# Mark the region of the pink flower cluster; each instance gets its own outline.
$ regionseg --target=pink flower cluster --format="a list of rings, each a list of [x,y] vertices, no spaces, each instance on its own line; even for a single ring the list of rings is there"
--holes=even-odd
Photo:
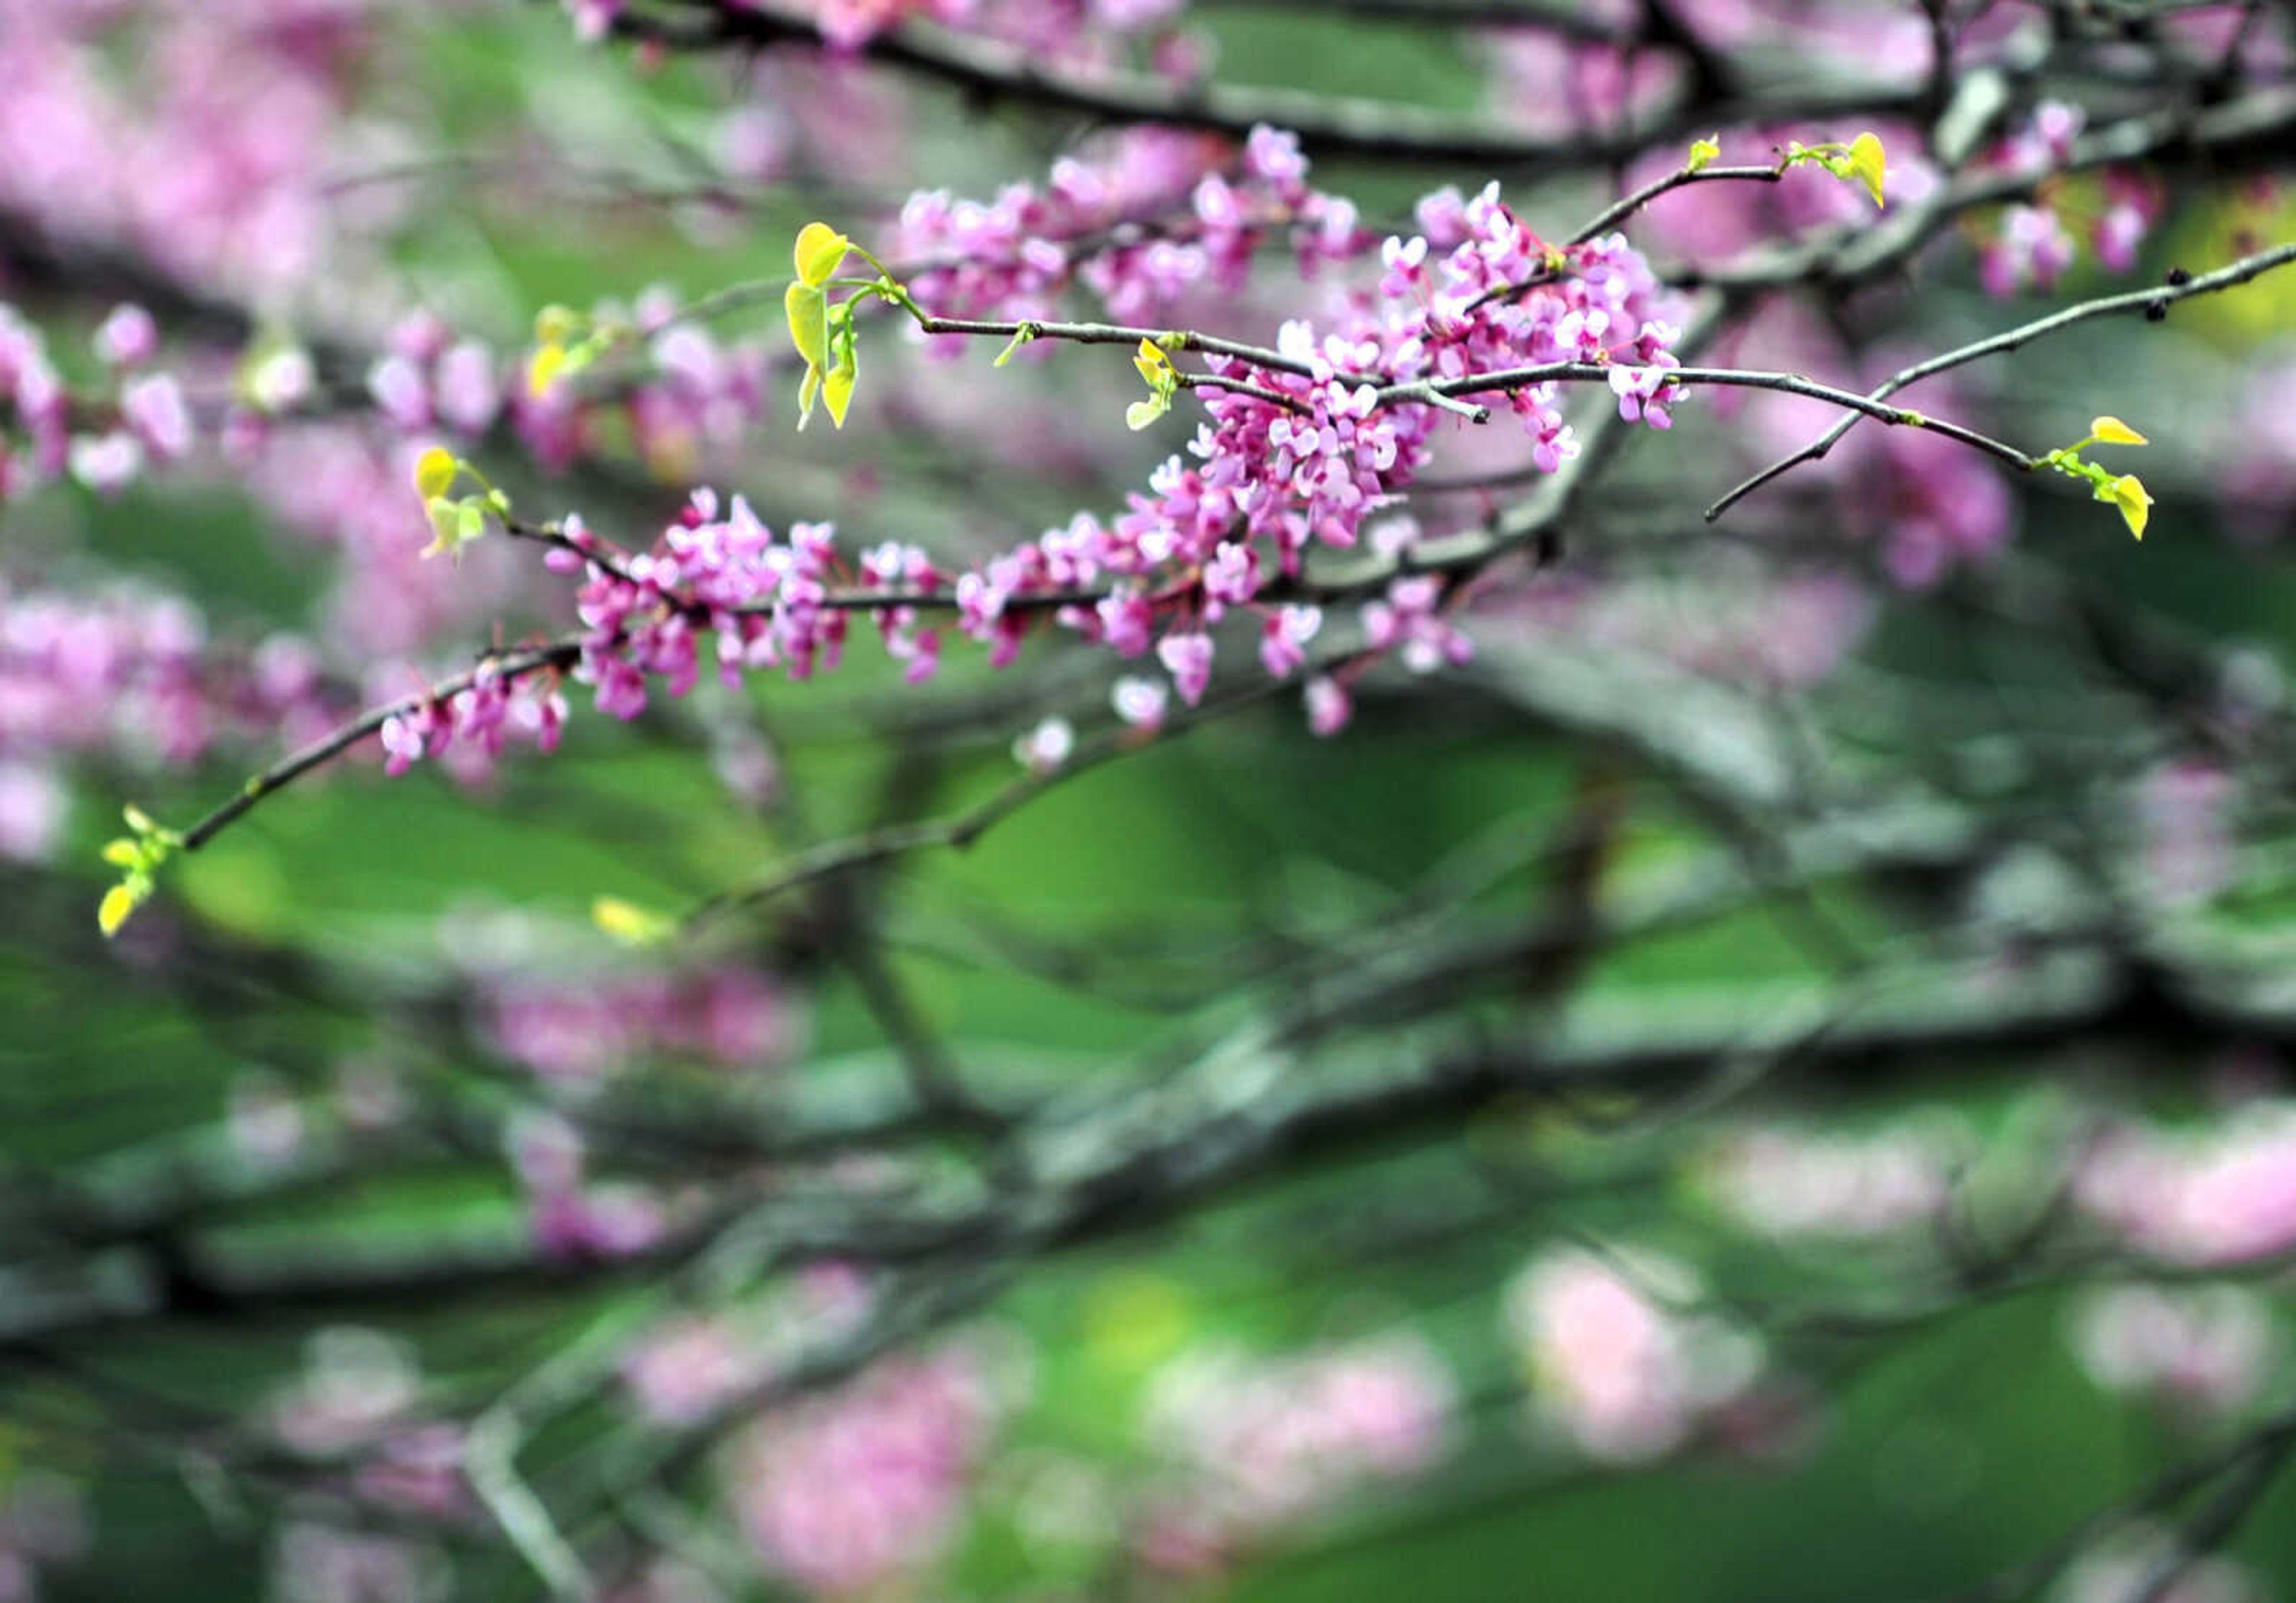
[[[1166,1569],[1200,1569],[1268,1533],[1380,1483],[1406,1479],[1435,1465],[1447,1452],[1458,1397],[1456,1382],[1442,1359],[1417,1336],[1397,1334],[1268,1361],[1226,1349],[1186,1353],[1157,1375],[1144,1409],[1143,1429],[1150,1443],[1177,1474],[1177,1484],[1150,1500],[1136,1540],[1144,1558]]]
[[[955,1533],[973,1472],[982,1458],[1001,1408],[994,1378],[978,1354],[953,1344],[932,1352],[886,1360],[832,1394],[799,1402],[762,1418],[738,1445],[727,1469],[727,1493],[743,1528],[770,1570],[808,1592],[832,1595],[851,1594],[918,1569],[934,1558]]]
[[[921,303],[944,316],[1044,319],[1054,315],[1058,296],[1081,277],[1116,316],[1128,320],[1169,304],[1210,275],[1216,255],[1195,225],[1164,216],[1195,192],[1199,208],[1213,185],[1230,200],[1222,214],[1231,217],[1218,258],[1232,279],[1240,274],[1250,253],[1242,226],[1242,193],[1218,180],[1211,170],[1225,154],[1219,142],[1171,129],[1144,127],[1115,135],[1098,161],[1070,157],[1054,163],[1047,185],[1010,184],[989,203],[962,200],[943,190],[917,192],[903,206],[891,247],[893,260],[915,266],[906,281]],[[1263,185],[1247,185],[1269,217],[1283,216],[1282,201]],[[934,350],[951,356],[965,348],[961,340],[936,341]]]
[[[308,1458],[352,1465],[351,1489],[366,1499],[404,1510],[444,1516],[466,1509],[470,1497],[462,1475],[463,1435],[458,1426],[421,1417],[421,1377],[412,1354],[403,1345],[380,1332],[350,1326],[323,1329],[309,1340],[305,1371],[274,1397],[267,1410],[269,1427],[285,1447]]]
[[[123,588],[87,596],[15,588],[0,578],[0,855],[41,858],[54,843],[64,815],[58,765],[71,757],[101,755],[145,765],[184,766],[199,761],[220,745],[316,738],[340,714],[340,698],[324,683],[312,649],[292,636],[275,636],[247,655],[211,652],[201,615],[182,600]]]
[[[1703,1165],[1705,1185],[1720,1206],[1754,1229],[1771,1237],[1859,1240],[1911,1231],[1933,1223],[1948,1201],[1957,1145],[1943,1129],[1908,1124],[1865,1134],[1838,1133],[1777,1125],[1750,1127],[1726,1139]]]
[[[1494,111],[1530,132],[1557,137],[1582,129],[1612,127],[1643,118],[1679,84],[1681,63],[1660,52],[1565,36],[1552,29],[1525,27],[1489,29],[1480,36],[1486,45]],[[1625,36],[1633,33],[1637,19],[1632,7],[1597,4],[1579,8],[1582,16],[1611,22]]]
[[[1620,1464],[1649,1461],[1672,1452],[1747,1395],[1759,1374],[1764,1358],[1758,1338],[1693,1307],[1701,1288],[1686,1268],[1654,1255],[1603,1255],[1574,1248],[1553,1250],[1533,1260],[1512,1281],[1505,1296],[1505,1322],[1534,1386],[1540,1415],[1590,1458]]]
[[[780,667],[797,680],[838,666],[849,622],[846,611],[826,604],[840,574],[832,528],[826,524],[796,524],[780,542],[738,495],[721,511],[715,492],[697,490],[682,515],[647,553],[612,553],[575,518],[565,523],[564,536],[588,558],[578,597],[578,614],[586,632],[577,678],[594,686],[600,710],[627,720],[644,711],[649,677],[663,679],[670,694],[682,697],[697,683],[704,649],[710,650],[722,680],[735,684],[745,669]],[[927,564],[914,582],[930,592],[938,581]],[[581,559],[563,551],[552,553],[554,566],[573,566]]]
[[[783,1372],[813,1343],[833,1340],[856,1327],[874,1307],[875,1291],[858,1269],[825,1262],[808,1266],[773,1295],[722,1311],[676,1316],[652,1329],[624,1357],[621,1374],[639,1408],[652,1420],[674,1429],[707,1421],[736,1398]]]
[[[2206,1422],[2234,1415],[2256,1398],[2271,1377],[2284,1342],[2266,1298],[2247,1288],[2223,1284],[2186,1288],[2137,1284],[2109,1288],[2084,1299],[2075,1312],[2070,1335],[2074,1353],[2091,1378],[2106,1390],[2149,1397],[2169,1412]]]
[[[338,0],[217,0],[192,8],[127,0],[101,4],[28,4],[8,8],[8,49],[0,54],[0,206],[62,241],[106,241],[133,249],[180,279],[272,293],[310,283],[333,250],[339,207],[324,192],[327,175],[354,148],[344,106],[354,68],[373,43],[370,13]]]
[[[1254,257],[1275,231],[1288,229],[1301,272],[1362,258],[1375,242],[1351,200],[1311,188],[1295,136],[1263,126],[1251,131],[1231,178],[1220,141],[1158,127],[1127,130],[1098,163],[1068,158],[1054,165],[1047,188],[1010,184],[989,204],[955,199],[944,191],[920,192],[902,209],[896,258],[920,265],[907,282],[919,301],[940,315],[1042,320],[1053,316],[1059,295],[1079,282],[1096,297],[1111,317],[1130,323],[1163,315],[1207,289],[1231,298],[1244,289]],[[951,356],[964,347],[950,338],[931,348]]]
[[[2059,215],[2054,192],[2045,188],[2036,203],[2005,207],[1997,233],[1980,247],[1979,280],[1989,294],[2005,297],[2027,287],[2049,290],[2078,258],[2080,244]],[[2103,206],[2090,228],[2090,240],[2101,263],[2114,273],[2133,269],[2139,249],[2163,208],[2158,189],[2128,172],[2107,170]],[[2082,108],[2052,100],[2037,106],[2030,119],[2003,142],[1993,156],[1997,166],[2043,175],[2067,163],[2087,118]]]
[[[2173,1130],[2132,1123],[2115,1127],[2085,1156],[2075,1176],[2074,1195],[2085,1212],[2133,1250],[2175,1264],[2226,1264],[2271,1257],[2296,1249],[2296,1105],[2258,1100],[2242,1107],[2238,1119],[2214,1130]]]
[[[688,972],[603,977],[577,984],[510,977],[494,984],[488,1005],[491,1034],[504,1053],[548,1079],[576,1084],[593,1084],[650,1058],[676,1057],[728,1069],[756,1070],[785,1061],[800,1043],[805,1027],[800,1010],[783,990],[752,968],[721,966]]]
[[[1331,332],[1295,320],[1279,332],[1280,369],[1216,354],[1206,360],[1212,375],[1253,387],[1199,390],[1207,417],[1184,458],[1168,459],[1124,514],[1107,525],[1087,515],[958,579],[965,632],[989,643],[993,661],[1009,660],[1027,624],[1016,603],[1078,588],[1110,588],[1094,607],[1061,606],[1058,620],[1126,658],[1155,651],[1183,702],[1196,703],[1212,675],[1212,625],[1234,608],[1261,611],[1261,663],[1279,678],[1299,668],[1321,614],[1263,605],[1261,592],[1299,575],[1308,545],[1355,546],[1366,519],[1411,481],[1428,455],[1440,413],[1423,401],[1381,401],[1379,387],[1550,363],[1611,364],[1621,413],[1663,428],[1669,420],[1672,301],[1622,237],[1550,248],[1500,203],[1496,184],[1470,202],[1448,192],[1422,205],[1423,236],[1387,241],[1377,291],[1358,295]],[[1364,613],[1367,645],[1423,668],[1464,656],[1466,643],[1443,623],[1434,582],[1405,580]],[[1550,472],[1576,451],[1552,382],[1520,388],[1510,401],[1536,443],[1535,462]],[[1261,129],[1247,152],[1246,172],[1288,200],[1304,196],[1305,165],[1289,137]],[[1136,688],[1118,699],[1129,722],[1151,725],[1163,716],[1161,700]],[[1324,681],[1317,727],[1345,722]]]
[[[764,344],[754,339],[725,346],[700,323],[678,318],[679,299],[665,286],[653,286],[628,307],[603,301],[590,315],[594,325],[633,331],[637,343],[635,359],[616,359],[621,381],[590,393],[562,377],[537,393],[530,383],[529,361],[498,354],[479,338],[456,334],[435,314],[420,310],[398,320],[385,351],[370,365],[365,383],[379,416],[417,445],[433,443],[439,430],[470,443],[505,422],[540,466],[564,469],[594,449],[597,421],[611,412],[625,421],[638,454],[662,478],[683,478],[742,438],[767,412],[767,359]]]
[[[99,397],[77,397],[69,391],[49,356],[44,336],[6,303],[0,303],[0,505],[28,494],[45,480],[63,473],[100,494],[112,495],[139,476],[147,464],[164,465],[186,458],[194,445],[193,421],[183,388],[174,375],[145,370],[158,349],[156,326],[141,307],[121,307],[100,329],[94,344],[111,375],[110,387]],[[20,432],[28,446],[12,451],[5,443],[9,432]]]
[[[616,1259],[646,1252],[661,1239],[670,1223],[664,1206],[652,1193],[636,1185],[615,1183],[593,1184],[586,1180],[585,1146],[579,1133],[556,1115],[535,1112],[522,1116],[506,1133],[512,1165],[527,1194],[529,1229],[539,1250],[553,1259],[573,1262]]]
[[[1299,577],[1308,546],[1352,547],[1366,519],[1409,483],[1427,456],[1441,409],[1422,399],[1382,397],[1382,385],[1465,379],[1482,371],[1559,362],[1609,365],[1620,413],[1663,429],[1673,400],[1671,299],[1620,236],[1552,248],[1505,208],[1495,184],[1470,201],[1447,191],[1421,207],[1426,235],[1388,241],[1378,287],[1353,292],[1331,331],[1296,320],[1280,331],[1276,366],[1214,354],[1191,458],[1168,458],[1122,515],[1106,523],[1087,514],[948,581],[920,550],[894,544],[842,560],[827,525],[799,524],[777,540],[743,502],[701,491],[650,550],[635,555],[603,542],[570,517],[551,564],[584,574],[578,607],[586,632],[578,678],[594,686],[602,710],[628,719],[645,709],[652,681],[682,696],[697,683],[707,654],[729,683],[749,670],[779,668],[799,678],[837,666],[857,600],[882,592],[886,604],[865,609],[914,682],[935,671],[941,636],[920,620],[924,605],[954,604],[958,628],[1005,666],[1038,613],[1126,659],[1154,653],[1182,702],[1198,704],[1214,674],[1214,626],[1234,609],[1257,614],[1260,664],[1276,678],[1301,670],[1324,614],[1263,593]],[[1090,207],[1085,168],[1062,169],[1058,207],[1018,191],[990,209],[924,197],[909,207],[911,246],[943,239],[964,253],[1020,260],[1041,282],[992,266],[949,268],[921,283],[981,302],[1037,297],[1055,284],[1062,254],[1032,227],[1079,222]],[[1341,257],[1363,249],[1352,207],[1311,192],[1295,139],[1262,127],[1247,142],[1240,187],[1209,174],[1194,188],[1201,244],[1218,243],[1214,255],[1248,255],[1270,203]],[[1400,579],[1361,614],[1366,647],[1422,670],[1465,658],[1468,643],[1443,617],[1443,587],[1425,577]],[[395,720],[384,733],[395,772],[469,735],[458,709],[435,706]],[[1576,450],[1551,382],[1512,393],[1542,469],[1552,471]],[[1143,728],[1162,722],[1168,697],[1152,680],[1118,686],[1119,716]],[[1328,733],[1348,719],[1345,687],[1319,675],[1308,690],[1311,724]],[[416,417],[417,376],[406,356],[407,418]]]

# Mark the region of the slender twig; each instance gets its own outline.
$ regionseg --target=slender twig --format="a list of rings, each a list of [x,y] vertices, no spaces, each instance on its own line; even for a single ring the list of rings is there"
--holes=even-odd
[[[505,683],[537,671],[567,669],[579,659],[582,643],[578,640],[563,640],[542,646],[488,654],[477,667],[421,691],[369,709],[357,719],[250,778],[240,793],[220,806],[184,832],[183,850],[197,850],[253,808],[261,800],[306,775],[379,731],[388,720],[442,702],[490,678]]]
[[[1136,346],[1145,340],[1172,351],[1192,350],[1232,357],[1267,370],[1313,378],[1316,371],[1312,364],[1287,356],[1274,349],[1197,331],[1086,322],[956,318],[927,314],[918,317],[918,325],[927,335],[958,335],[1012,339],[1022,337],[1062,340],[1073,343]]]
[[[1786,168],[1775,164],[1676,169],[1612,203],[1571,234],[1567,242],[1573,245],[1585,243],[1608,232],[1661,196],[1675,190],[1702,183],[1735,181],[1775,184],[1783,178]]]
[[[1759,388],[1824,401],[1890,425],[1925,429],[1988,454],[2022,470],[2031,470],[2038,460],[2012,446],[1966,427],[1801,376],[1780,372],[1685,366],[1669,370],[1670,384]],[[1608,382],[1613,365],[1587,362],[1560,362],[1496,371],[1421,384],[1390,387],[1379,392],[1380,402],[1507,391],[1549,382]]]
[[[2013,350],[2035,339],[2088,319],[2127,313],[2140,313],[2190,297],[2218,292],[2242,285],[2269,271],[2296,260],[2296,241],[2249,256],[2216,271],[2177,283],[2151,287],[2092,299],[1931,357],[1898,372],[1849,409],[1851,413],[1808,445],[1759,470],[1706,509],[1705,519],[1711,522],[1743,497],[1801,464],[1824,458],[1863,414],[1894,421],[1874,405],[1925,378],[1997,354]]]

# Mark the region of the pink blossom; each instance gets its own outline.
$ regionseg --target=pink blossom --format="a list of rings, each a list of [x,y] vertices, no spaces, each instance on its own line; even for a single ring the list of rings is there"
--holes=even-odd
[[[99,357],[109,365],[124,369],[143,366],[157,355],[160,341],[157,323],[150,313],[138,305],[124,304],[114,308],[98,330],[93,344]]]
[[[1696,1282],[1677,1264],[1646,1255],[1634,1256],[1635,1280],[1608,1260],[1578,1249],[1557,1249],[1537,1258],[1516,1277],[1505,1296],[1506,1323],[1521,1348],[1546,1415],[1589,1456],[1611,1462],[1637,1462],[1661,1457],[1684,1443],[1707,1414],[1745,1392],[1760,1366],[1760,1350],[1751,1338],[1709,1317],[1660,1302],[1647,1285],[1666,1285],[1673,1296],[1694,1296]]]
[[[1032,730],[1014,742],[1014,759],[1032,773],[1040,774],[1054,772],[1065,764],[1074,748],[1075,738],[1073,728],[1066,719],[1054,716],[1044,719]]]
[[[2051,289],[2078,255],[2078,245],[2052,209],[2017,204],[2005,209],[1999,234],[1980,250],[1980,280],[1989,294],[2004,298],[2028,285],[2044,290]]]
[[[1284,678],[1305,664],[1307,647],[1321,629],[1322,609],[1313,605],[1286,604],[1264,614],[1260,653],[1263,666],[1271,677]]]
[[[2071,1331],[2074,1351],[2092,1379],[2109,1391],[2149,1394],[2168,1407],[2209,1419],[2233,1415],[2255,1398],[2269,1378],[2281,1343],[2268,1304],[2253,1291],[2234,1285],[2218,1285],[2185,1289],[2130,1284],[2099,1291],[2079,1306]]]
[[[2244,1107],[2237,1125],[2215,1133],[2177,1133],[2134,1125],[2119,1127],[2087,1153],[2075,1176],[2074,1196],[2087,1213],[2135,1249],[2175,1264],[2228,1264],[2276,1255],[2296,1247],[2296,1110],[2284,1104],[2259,1102]]]
[[[122,417],[156,462],[166,463],[184,457],[191,450],[194,437],[190,412],[179,384],[172,376],[162,373],[142,376],[129,380],[122,388],[120,404]]]
[[[1902,1127],[1862,1136],[1759,1125],[1729,1137],[1709,1162],[1707,1182],[1724,1207],[1767,1234],[1784,1238],[1816,1236],[1856,1239],[1921,1229],[1933,1222],[1947,1203],[1956,1153],[1938,1128]]]
[[[752,1350],[737,1321],[724,1315],[690,1317],[669,1321],[653,1330],[623,1359],[622,1376],[649,1418],[671,1427],[700,1424],[763,1377],[762,1355]]]
[[[25,761],[0,759],[0,857],[34,863],[46,859],[61,838],[70,807],[70,793],[51,768]]]
[[[1407,1478],[1436,1463],[1447,1450],[1457,1388],[1435,1352],[1413,1335],[1399,1335],[1264,1362],[1229,1349],[1203,1349],[1181,1355],[1155,1377],[1144,1412],[1144,1429],[1163,1455],[1181,1464],[1193,1487],[1190,1505],[1216,1517],[1226,1535],[1201,1533],[1194,1546],[1222,1549],[1255,1531],[1294,1520],[1379,1481]]]
[[[810,1591],[835,1594],[855,1592],[925,1566],[954,1534],[972,1475],[988,1444],[997,1411],[989,1379],[972,1354],[953,1345],[924,1355],[885,1360],[836,1392],[778,1410],[762,1419],[738,1447],[729,1470],[728,1493],[742,1526],[770,1570]]]
[[[1112,689],[1111,699],[1118,716],[1127,724],[1151,733],[1161,728],[1166,716],[1168,696],[1166,687],[1154,680],[1136,676],[1118,678]]]
[[[135,435],[125,430],[115,430],[101,436],[80,436],[71,442],[69,468],[74,478],[102,495],[113,495],[136,478],[144,469],[145,453]]]
[[[1213,645],[1210,636],[1200,632],[1168,634],[1157,645],[1158,658],[1173,677],[1174,684],[1183,700],[1192,707],[1199,703],[1210,683],[1213,664]]]

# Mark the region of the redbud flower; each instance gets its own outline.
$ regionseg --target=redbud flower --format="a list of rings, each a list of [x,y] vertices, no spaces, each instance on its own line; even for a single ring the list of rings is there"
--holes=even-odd
[[[1066,719],[1055,716],[1044,719],[1031,731],[1016,740],[1013,748],[1015,759],[1033,773],[1044,774],[1062,767],[1074,749],[1074,730]]]
[[[158,327],[151,314],[140,306],[124,303],[111,313],[94,337],[94,348],[100,358],[111,366],[124,368],[137,366],[150,360],[157,352],[159,341]]]
[[[1139,675],[1119,678],[1112,687],[1111,701],[1118,716],[1128,725],[1152,732],[1161,730],[1168,705],[1168,691],[1160,683]]]
[[[1168,635],[1157,646],[1158,658],[1173,677],[1175,685],[1184,700],[1192,707],[1198,704],[1208,687],[1213,666],[1214,646],[1210,635],[1199,632]]]

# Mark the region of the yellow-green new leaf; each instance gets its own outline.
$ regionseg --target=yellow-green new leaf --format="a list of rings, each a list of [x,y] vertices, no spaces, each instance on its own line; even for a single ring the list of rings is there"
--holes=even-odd
[[[1883,186],[1886,175],[1886,155],[1882,143],[1875,134],[1866,132],[1859,135],[1850,144],[1848,155],[1849,172],[1866,187],[1878,209],[1884,205]]]
[[[111,887],[102,898],[98,910],[98,920],[101,932],[107,938],[114,936],[138,906],[141,898],[130,886],[123,883]]]
[[[562,305],[554,304],[544,307],[537,315],[534,326],[534,336],[537,344],[542,346],[564,345],[571,341],[579,331],[582,320],[572,309]]]
[[[541,347],[533,354],[529,369],[529,387],[530,397],[538,399],[545,396],[567,365],[570,353],[562,344],[550,343]]]
[[[821,382],[822,399],[831,417],[834,427],[841,430],[857,377],[857,369],[849,351],[844,363],[828,372]]]
[[[485,528],[483,506],[476,496],[459,502],[434,495],[426,504],[426,511],[434,532],[433,541],[418,554],[426,559],[442,553],[452,555],[458,563],[462,547],[483,536]]]
[[[414,481],[418,491],[427,502],[441,496],[451,487],[459,473],[458,462],[452,454],[440,447],[433,446],[422,452],[415,465]]]
[[[2119,509],[2135,537],[2141,542],[2149,520],[2149,511],[2153,500],[2135,475],[2123,475],[2110,484],[2107,498]]]
[[[801,432],[808,422],[816,402],[820,395],[824,382],[822,372],[818,367],[809,365],[801,383],[799,402],[800,409],[799,428]]]
[[[1140,342],[1134,359],[1136,368],[1152,389],[1160,394],[1168,394],[1177,382],[1177,374],[1162,348],[1144,337]]]
[[[2150,444],[2146,438],[2115,416],[2104,415],[2093,420],[2090,429],[2091,439],[2098,442],[2121,445],[2142,446]]]
[[[1718,133],[1695,141],[1690,148],[1685,170],[1693,173],[1699,172],[1719,158]]]
[[[641,908],[627,900],[602,896],[594,901],[592,913],[594,925],[609,937],[627,946],[643,946],[660,943],[675,931],[675,922],[668,916]]]
[[[824,292],[817,287],[802,282],[793,282],[785,292],[785,311],[792,342],[799,352],[810,366],[819,370],[829,365],[828,304]]]
[[[852,245],[849,238],[824,223],[816,222],[807,225],[798,236],[793,252],[798,280],[807,286],[819,288],[832,277]]]

